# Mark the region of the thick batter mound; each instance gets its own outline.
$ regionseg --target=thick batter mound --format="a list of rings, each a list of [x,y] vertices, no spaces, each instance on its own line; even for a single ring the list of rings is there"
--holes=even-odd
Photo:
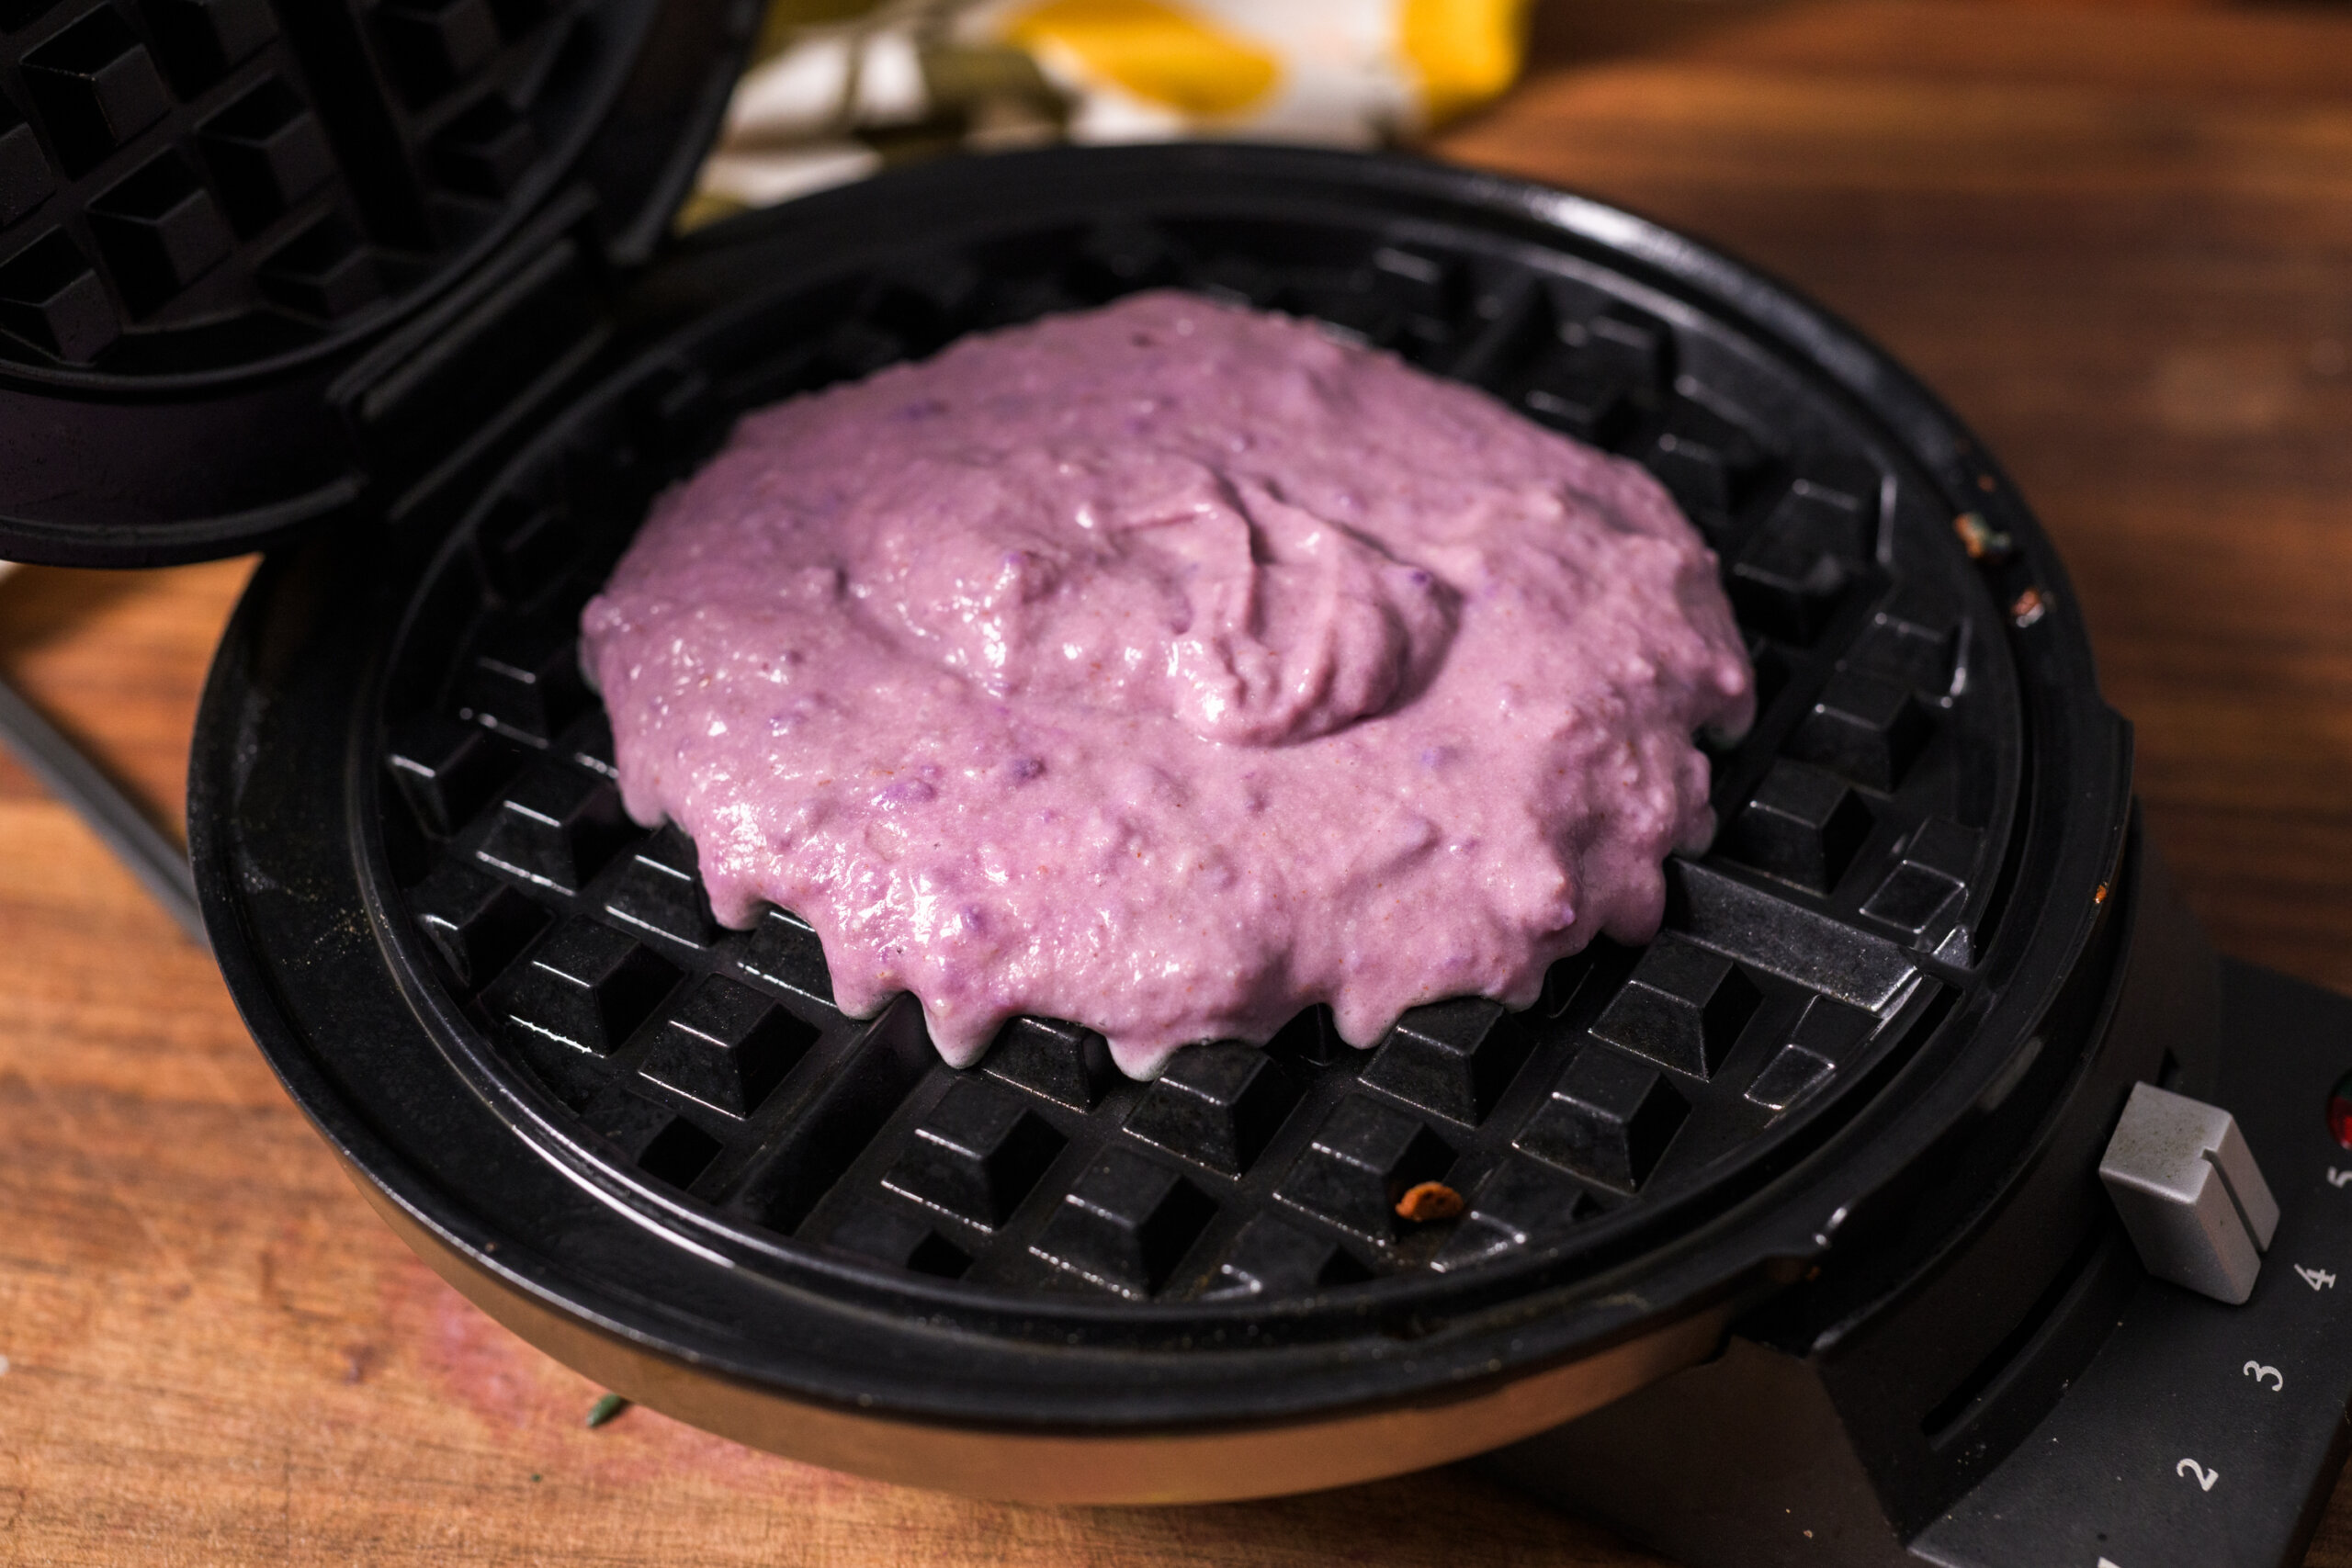
[[[912,990],[946,1059],[969,1064],[1015,1012],[1061,1017],[1102,1031],[1124,1071],[1148,1077],[1187,1042],[1265,1038],[1306,1004],[1329,1001],[1346,1039],[1368,1045],[1408,1006],[1472,992],[1525,1005],[1550,964],[1602,933],[1638,942],[1660,921],[1665,854],[1711,837],[1707,761],[1690,741],[1695,728],[1746,728],[1753,683],[1710,552],[1642,469],[1532,425],[1487,396],[1283,319],[1163,292],[959,342],[934,358],[752,413],[710,465],[665,498],[583,619],[586,659],[608,703],[627,806],[641,823],[671,818],[693,836],[718,918],[746,926],[764,898],[802,914],[820,933],[840,1004],[855,1015]]]

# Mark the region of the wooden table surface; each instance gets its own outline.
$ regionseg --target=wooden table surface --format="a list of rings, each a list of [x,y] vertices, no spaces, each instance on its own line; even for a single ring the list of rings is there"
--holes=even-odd
[[[1451,155],[1585,188],[1716,240],[1826,300],[1927,376],[2001,456],[2059,542],[2093,627],[2108,694],[2138,725],[2140,784],[2154,832],[2222,948],[2352,991],[2352,10],[2070,12],[1950,4],[1711,5],[1591,0],[1545,14],[1539,69],[1506,104],[1444,141]],[[582,1420],[599,1391],[492,1325],[411,1258],[357,1199],[250,1046],[212,968],[65,810],[0,760],[0,1540],[10,1563],[843,1563],[1627,1564],[1652,1559],[1455,1470],[1295,1500],[1191,1509],[1051,1510],[986,1505],[870,1483],[744,1450],[639,1409],[594,1432]],[[181,810],[184,745],[206,660],[247,562],[130,576],[26,570],[0,583],[0,667],[169,817]],[[2352,1501],[2337,1498],[2311,1561],[2352,1564]]]

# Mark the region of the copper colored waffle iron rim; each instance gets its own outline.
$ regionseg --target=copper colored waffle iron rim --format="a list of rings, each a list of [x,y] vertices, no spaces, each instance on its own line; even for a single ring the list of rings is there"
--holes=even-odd
[[[1400,158],[1229,145],[1012,153],[914,168],[700,234],[598,305],[604,347],[546,387],[525,433],[440,479],[382,527],[345,529],[269,558],[235,616],[208,684],[191,767],[191,843],[208,920],[230,987],[271,1063],[396,1229],[494,1315],[611,1386],[747,1441],[899,1480],[1050,1501],[1230,1496],[1336,1483],[1459,1457],[1555,1424],[1709,1353],[1731,1313],[1852,1258],[1942,1244],[1906,1221],[1931,1210],[1962,1231],[2050,1122],[2095,1051],[2131,925],[2129,733],[2101,701],[2063,568],[2006,479],[1933,396],[1849,329],[1738,263],[1626,212],[1553,189]],[[616,818],[600,714],[571,669],[570,621],[658,491],[707,454],[741,410],[932,349],[958,333],[1159,285],[1312,315],[1649,464],[1716,545],[1769,691],[1756,732],[1715,757],[1722,833],[1707,856],[1673,864],[1667,934],[1566,961],[1527,1014],[1462,1001],[1415,1011],[1372,1052],[1334,1049],[1308,1014],[1267,1052],[1194,1046],[1152,1087],[1105,1077],[1082,1030],[1020,1023],[970,1072],[936,1065],[909,998],[867,1022],[839,1018],[807,931],[779,912],[741,936],[709,925],[684,840]],[[1455,1183],[1468,1213],[1428,1227],[1385,1216],[1399,1182]]]

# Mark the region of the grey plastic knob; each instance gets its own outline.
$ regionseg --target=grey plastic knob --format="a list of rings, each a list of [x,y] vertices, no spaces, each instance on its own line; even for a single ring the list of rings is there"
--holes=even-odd
[[[2144,1265],[2152,1274],[2230,1304],[2241,1304],[2249,1298],[2278,1219],[2279,1210],[2233,1115],[2217,1107],[2143,1083],[2136,1085],[2098,1169]]]

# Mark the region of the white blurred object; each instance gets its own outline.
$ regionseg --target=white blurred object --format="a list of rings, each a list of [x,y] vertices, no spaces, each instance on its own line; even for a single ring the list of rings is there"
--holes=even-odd
[[[1399,6],[1392,0],[1325,0],[1306,4],[1238,0],[985,0],[957,19],[960,35],[1023,47],[1075,105],[1069,133],[1077,141],[1156,140],[1188,134],[1238,135],[1362,146],[1387,141],[1418,127],[1415,83],[1399,54]]]
[[[1408,138],[1499,94],[1517,74],[1523,51],[1527,0],[888,0],[846,20],[791,27],[793,0],[776,0],[783,45],[744,76],[730,104],[722,143],[703,169],[696,213],[774,203],[861,176],[897,158],[949,150],[1063,140],[1105,143],[1204,136],[1372,146]]]
[[[844,30],[815,33],[752,69],[738,84],[729,107],[724,135],[728,141],[773,141],[842,133],[851,126],[919,122],[928,112],[930,102],[910,24],[861,33]]]
[[[862,142],[814,142],[796,147],[740,152],[718,151],[707,161],[700,175],[701,189],[749,207],[771,205],[866,176],[882,167],[882,155]]]

